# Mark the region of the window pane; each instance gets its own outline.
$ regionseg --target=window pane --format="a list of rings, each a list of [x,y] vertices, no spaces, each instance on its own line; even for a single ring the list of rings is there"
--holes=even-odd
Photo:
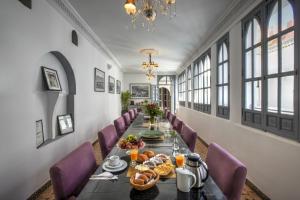
[[[194,93],[194,103],[198,103],[199,102],[198,99],[198,90],[195,90]]]
[[[210,60],[209,56],[206,56],[205,61],[205,68],[206,70],[210,69]]]
[[[188,80],[188,90],[191,90],[192,87],[191,86],[192,83],[191,80]]]
[[[228,62],[224,63],[223,67],[225,68],[223,69],[224,71],[223,70],[224,76],[223,84],[224,83],[228,83],[228,63],[226,63]]]
[[[210,88],[208,89],[207,90],[207,104],[210,104],[211,102]]]
[[[221,63],[223,60],[223,54],[222,53],[223,49],[222,51],[223,46],[221,45],[219,49],[218,56],[218,63]]]
[[[261,111],[261,93],[262,95],[261,90],[262,86],[261,85],[261,81],[254,81],[254,110]]]
[[[229,60],[228,59],[228,50],[226,45],[224,41],[223,46],[223,61]]]
[[[198,83],[199,85],[198,81],[198,77],[200,76],[195,76],[194,79],[194,89],[198,89]]]
[[[246,54],[246,63],[245,61],[246,65],[246,69],[245,70],[246,74],[246,78],[251,78],[252,76],[252,57],[251,52],[253,51],[248,51]]]
[[[294,26],[294,22],[293,9],[290,3],[286,0],[282,0],[282,30],[284,30],[290,27]]]
[[[282,46],[281,44],[282,52],[282,72],[291,71],[295,70],[294,69],[294,32],[290,32],[282,36]]]
[[[224,87],[220,86],[218,88],[218,104],[219,106],[223,106],[223,88]]]
[[[260,77],[261,75],[261,54],[262,56],[261,51],[261,47],[258,47],[254,49],[254,77]]]
[[[278,39],[275,39],[268,42],[268,74],[271,74],[278,73]]]
[[[268,28],[268,37],[269,37],[278,33],[278,3],[276,3],[273,8],[272,11],[272,12],[269,19]]]
[[[246,82],[245,85],[245,108],[248,109],[252,109],[252,82]]]
[[[194,66],[194,75],[196,75],[200,72],[198,72],[199,68],[197,64]]]
[[[203,88],[203,74],[200,74],[199,77],[199,88]]]
[[[226,106],[227,108],[228,104],[228,86],[224,86],[224,98],[223,96],[224,100],[224,106]]]
[[[259,24],[257,20],[258,19],[254,19],[253,23],[254,33],[254,45],[260,42],[261,42],[261,29]]]
[[[252,46],[252,34],[251,36],[252,32],[252,22],[250,22],[248,26],[247,32],[246,35],[246,45],[245,43],[246,48],[250,48],[248,47]]]
[[[222,81],[223,77],[222,79],[223,75],[223,68],[221,64],[218,68],[219,68],[218,73],[218,84],[222,84],[223,83],[223,79]]]
[[[192,94],[190,90],[188,93],[188,101],[191,102],[192,98]]]
[[[286,77],[282,77],[281,80],[281,113],[284,114],[289,114],[293,115],[294,113],[294,77],[292,76],[288,76]]]
[[[209,70],[207,73],[207,87],[210,87],[210,82],[211,72]]]
[[[199,73],[203,72],[203,63],[204,62],[200,61],[199,69]]]
[[[268,79],[268,112],[278,112],[278,78],[270,78],[272,79]]]
[[[199,92],[199,103],[202,104],[203,104],[203,89],[200,89]]]

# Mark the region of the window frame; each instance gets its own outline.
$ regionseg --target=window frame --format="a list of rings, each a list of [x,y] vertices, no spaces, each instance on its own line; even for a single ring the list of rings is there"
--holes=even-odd
[[[179,105],[185,107],[186,95],[186,70],[185,70],[181,72],[178,77],[178,97]]]
[[[194,110],[195,110],[209,114],[211,114],[211,50],[210,48],[206,51],[193,62],[193,67],[194,65],[193,72],[193,85],[194,87],[195,81],[195,77],[198,77],[198,88],[193,87],[193,96],[195,97],[195,90],[199,91],[198,92],[198,100],[199,102],[200,90],[210,89],[210,93],[209,96],[210,100],[209,104],[205,104],[204,102],[205,97],[205,93],[203,91],[203,103],[195,103],[195,99],[194,97],[193,100]],[[198,66],[198,69],[201,62],[203,63],[203,67],[204,69],[205,61],[205,60],[207,56],[208,56],[210,63],[209,69],[207,70],[203,70],[201,73],[199,69],[198,72],[195,76],[195,67]],[[204,75],[206,72],[210,72],[209,81],[209,87],[204,87],[204,81],[205,77]],[[200,75],[203,75],[203,87],[201,89],[199,83]]]
[[[186,72],[187,70],[187,76],[186,74],[187,79],[186,84],[187,82],[187,96],[188,108],[191,108],[192,103],[193,99],[193,80],[192,82],[193,78],[192,69],[191,64],[189,67],[188,65]],[[191,98],[189,101],[189,92],[191,94]],[[189,86],[189,81],[190,83],[190,89]],[[190,75],[189,77],[189,73],[190,71]]]
[[[217,65],[216,74],[216,116],[226,119],[229,119],[230,115],[230,51],[229,46],[230,48],[229,38],[229,34],[228,31],[225,35],[220,38],[217,42],[217,52],[216,67]],[[218,105],[219,95],[219,87],[223,87],[226,86],[228,87],[228,105],[226,106],[220,106]],[[221,82],[223,83],[218,83],[219,73],[219,66],[226,64],[227,62],[227,83]],[[227,48],[227,60],[225,60],[223,59],[220,63],[219,60],[219,51],[220,51],[223,44],[225,44]],[[224,75],[224,70],[222,70],[222,80],[224,80],[224,79],[225,73]],[[222,93],[222,94],[224,98],[224,89]],[[223,51],[222,54],[223,56]]]
[[[298,73],[300,61],[299,51],[300,41],[300,16],[295,12],[300,9],[300,1],[288,0],[292,7],[294,16],[294,26],[286,29],[282,31],[281,29],[282,21],[281,0],[268,0],[259,4],[259,5],[242,20],[242,120],[241,118],[242,124],[269,132],[276,135],[295,140],[300,141],[299,125],[300,121],[299,116],[299,77]],[[247,30],[247,23],[255,17],[259,16],[261,20],[261,46],[262,50],[261,65],[261,78],[262,87],[261,92],[262,98],[261,107],[261,111],[248,111],[245,107],[245,81],[246,53],[245,55],[246,49],[245,47]],[[294,115],[284,114],[280,113],[281,101],[281,77],[286,77],[293,74],[294,80]],[[281,38],[284,34],[294,32],[294,71],[281,72],[282,59]],[[268,42],[273,40],[277,38],[278,54],[278,72],[273,74],[268,74]],[[271,78],[277,78],[278,83],[277,90],[277,101],[278,109],[277,113],[268,112],[268,80]],[[268,37],[268,24],[274,7],[277,2],[278,4],[278,33]],[[260,115],[261,123],[255,123],[255,118],[259,118],[258,115]],[[292,131],[285,130],[284,127],[291,126]],[[252,87],[252,101],[254,93]],[[275,125],[270,126],[271,123],[275,123]],[[247,119],[251,119],[250,123]],[[252,74],[253,72],[253,65],[252,67]],[[271,118],[274,121],[270,121]],[[253,56],[252,58],[251,57],[253,63]]]

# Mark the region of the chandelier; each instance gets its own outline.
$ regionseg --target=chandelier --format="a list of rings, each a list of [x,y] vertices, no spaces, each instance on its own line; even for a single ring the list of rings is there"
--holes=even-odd
[[[154,69],[158,68],[160,66],[152,60],[152,56],[154,55],[158,55],[158,51],[154,49],[143,49],[139,51],[141,52],[139,53],[141,53],[149,57],[149,61],[148,62],[144,62],[142,63],[142,67],[145,71],[146,69],[146,75],[148,79],[149,80],[153,79],[155,77],[155,73]]]
[[[131,16],[131,21],[134,28],[135,28],[137,18],[140,14],[144,20],[145,22],[142,21],[142,26],[145,27],[145,23],[146,22],[148,27],[148,31],[150,31],[150,28],[153,24],[156,18],[158,12],[159,12],[163,15],[168,16],[172,18],[176,16],[176,0],[126,0],[126,1],[124,5],[125,10],[128,15]]]

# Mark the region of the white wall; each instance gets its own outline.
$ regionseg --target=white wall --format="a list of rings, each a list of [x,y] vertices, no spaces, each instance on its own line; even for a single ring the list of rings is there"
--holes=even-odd
[[[1,130],[0,151],[0,199],[26,199],[43,184],[49,179],[49,167],[85,141],[94,141],[97,136],[97,131],[114,120],[120,113],[120,95],[107,93],[107,78],[110,74],[123,82],[123,76],[118,67],[114,65],[112,69],[108,71],[106,67],[106,63],[112,63],[111,59],[107,57],[79,34],[79,47],[74,46],[71,42],[71,32],[74,28],[45,1],[33,0],[33,10],[26,9],[19,1],[2,0],[0,8],[0,25],[1,29],[0,38],[0,123]],[[77,89],[75,97],[75,132],[39,149],[35,148],[35,121],[41,119],[45,122],[45,114],[43,92],[40,85],[41,73],[40,65],[52,65],[47,67],[59,68],[59,64],[51,58],[42,59],[47,53],[47,52],[57,50],[64,54],[72,66],[75,74]],[[94,66],[106,72],[106,93],[94,93]],[[59,71],[62,80],[63,72]]]
[[[204,46],[203,49],[211,47],[213,59],[212,60],[212,114],[210,115],[195,111],[191,109],[180,107],[177,114],[184,122],[188,124],[197,131],[198,135],[208,143],[215,142],[221,145],[244,163],[247,167],[248,171],[247,178],[272,199],[277,200],[287,199],[294,200],[299,199],[300,195],[299,185],[300,175],[299,171],[300,167],[300,143],[270,134],[256,129],[241,125],[241,90],[241,69],[242,71],[241,62],[241,22],[236,22],[230,26],[229,35],[230,33],[230,120],[222,119],[216,116],[216,89],[215,85],[216,79],[215,65],[216,46],[213,42],[208,46]]]

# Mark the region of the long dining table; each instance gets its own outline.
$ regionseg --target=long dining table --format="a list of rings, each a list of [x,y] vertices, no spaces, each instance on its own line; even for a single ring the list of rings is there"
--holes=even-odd
[[[130,162],[130,156],[127,155],[125,150],[115,146],[106,158],[107,158],[113,155],[117,155],[128,163],[128,167],[122,171],[114,174],[118,175],[118,180],[89,180],[81,192],[77,199],[82,200],[135,200],[198,200],[207,199],[222,200],[226,198],[222,192],[210,176],[206,181],[204,185],[201,189],[191,189],[191,191],[187,193],[181,192],[176,188],[176,178],[160,179],[154,187],[144,191],[134,190],[130,184],[129,177],[126,176]],[[167,135],[163,141],[145,141],[146,145],[140,152],[147,150],[152,150],[158,153],[163,153],[172,156],[173,150],[172,144],[174,139]],[[130,134],[138,136],[141,131],[149,129],[145,124],[144,115],[140,113],[123,135],[125,137]],[[166,134],[170,126],[169,122],[165,120],[161,120],[158,124],[158,129]],[[186,153],[190,153],[187,146],[179,134],[176,135],[179,146],[179,148],[185,150]],[[94,174],[99,174],[103,172],[102,166],[100,165]]]

